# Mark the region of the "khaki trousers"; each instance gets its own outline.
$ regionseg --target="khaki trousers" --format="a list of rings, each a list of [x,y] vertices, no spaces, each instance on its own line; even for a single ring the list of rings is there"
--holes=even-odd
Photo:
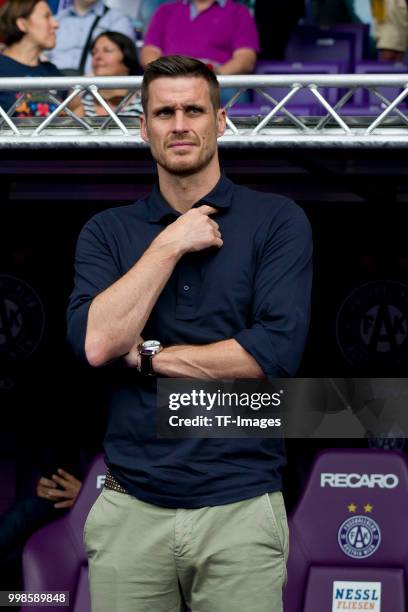
[[[90,586],[93,612],[180,612],[188,608],[195,612],[282,612],[282,589],[286,581],[286,565],[288,553],[288,529],[282,493],[276,492],[230,504],[192,509],[169,509],[145,503],[129,495],[104,488],[88,515],[84,531],[84,543],[89,559]]]

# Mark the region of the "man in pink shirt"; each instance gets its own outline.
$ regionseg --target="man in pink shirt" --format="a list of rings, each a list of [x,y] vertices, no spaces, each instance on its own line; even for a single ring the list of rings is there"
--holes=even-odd
[[[246,7],[232,0],[178,0],[159,7],[154,15],[147,31],[141,55],[141,62],[143,66],[163,55],[176,54],[186,55],[200,59],[212,67],[216,73],[225,75],[250,73],[254,68],[259,47],[258,35],[255,23]]]

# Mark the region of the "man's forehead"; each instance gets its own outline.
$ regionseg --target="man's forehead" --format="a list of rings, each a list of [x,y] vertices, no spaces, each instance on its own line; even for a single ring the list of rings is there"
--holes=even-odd
[[[185,104],[211,104],[209,86],[206,80],[200,77],[181,76],[179,77],[160,77],[151,82],[149,86],[149,101],[155,106],[165,104],[176,104],[180,103]]]

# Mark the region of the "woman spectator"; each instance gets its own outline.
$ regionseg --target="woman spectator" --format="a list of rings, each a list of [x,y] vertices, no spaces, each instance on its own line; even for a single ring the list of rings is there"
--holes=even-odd
[[[91,44],[92,66],[93,74],[98,77],[105,76],[125,76],[141,74],[141,70],[138,60],[136,48],[132,40],[119,32],[106,31],[100,34]],[[88,116],[107,115],[105,108],[95,99],[91,93],[87,92],[82,97],[81,104],[75,111],[81,116]],[[98,91],[114,111],[129,91],[125,89],[107,89]],[[119,111],[119,115],[132,116],[140,116],[142,112],[139,93],[137,91]]]
[[[6,47],[0,55],[0,77],[51,77],[62,76],[54,64],[41,60],[42,52],[54,48],[56,41],[56,31],[58,24],[45,0],[8,0],[1,9],[0,16],[0,33],[5,43]],[[22,100],[18,102],[13,115],[22,116],[45,116],[56,107],[43,92],[34,92],[25,96]],[[10,91],[0,91],[0,106],[7,112],[23,94]]]

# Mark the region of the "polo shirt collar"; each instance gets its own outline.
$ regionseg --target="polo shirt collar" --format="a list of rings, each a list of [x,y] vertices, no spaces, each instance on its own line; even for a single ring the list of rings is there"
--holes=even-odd
[[[190,18],[193,19],[199,14],[196,6],[194,0],[182,0],[184,5],[185,4],[190,4]],[[215,3],[219,4],[221,8],[224,8],[225,4],[226,4],[227,0],[214,0]]]
[[[205,196],[193,205],[193,208],[205,204],[213,206],[220,209],[227,209],[230,207],[232,198],[233,184],[225,175],[221,174],[221,177],[213,189]],[[165,199],[160,192],[158,181],[154,186],[152,191],[148,199],[149,215],[149,221],[155,223],[168,220],[174,220],[174,217],[180,216],[180,213],[173,208]]]
[[[90,13],[94,13],[96,17],[97,16],[102,16],[104,9],[104,4],[103,0],[98,0],[95,4],[91,5],[87,12],[83,15],[86,15]],[[71,6],[66,9],[67,14],[78,16],[78,13],[76,12],[74,4],[71,5]]]

